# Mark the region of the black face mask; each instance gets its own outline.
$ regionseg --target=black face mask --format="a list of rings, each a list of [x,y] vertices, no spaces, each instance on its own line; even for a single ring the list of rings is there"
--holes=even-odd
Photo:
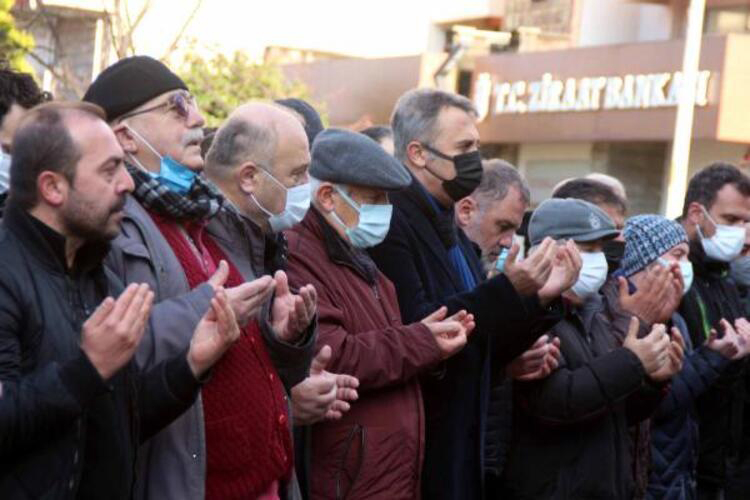
[[[610,240],[603,243],[603,251],[608,264],[608,271],[611,273],[619,269],[621,261],[623,257],[625,249],[625,242],[616,240]]]
[[[447,180],[427,169],[431,174],[442,181],[442,185],[448,195],[455,201],[457,201],[471,194],[479,185],[482,179],[483,172],[481,156],[478,150],[458,155],[452,157],[444,154],[423,143],[424,148],[437,157],[453,162],[456,170],[456,175],[454,179]]]

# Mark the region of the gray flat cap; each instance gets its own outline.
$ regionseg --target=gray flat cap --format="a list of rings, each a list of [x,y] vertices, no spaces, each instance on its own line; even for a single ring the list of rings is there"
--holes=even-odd
[[[541,243],[545,237],[550,237],[556,240],[561,239],[571,239],[577,242],[589,242],[602,239],[611,239],[616,237],[619,233],[610,217],[596,205],[583,200],[570,198],[566,199],[549,199],[540,204],[534,211],[529,223],[529,236],[532,246]]]
[[[309,170],[310,175],[318,180],[347,185],[354,185],[382,189],[388,191],[403,189],[411,183],[411,178],[405,167],[378,144],[367,136],[346,130],[333,128],[329,128],[318,134],[313,144],[311,164]]]

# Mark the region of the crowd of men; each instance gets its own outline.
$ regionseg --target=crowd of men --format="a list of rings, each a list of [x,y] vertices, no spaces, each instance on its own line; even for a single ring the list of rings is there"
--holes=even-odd
[[[120,60],[97,76],[81,101],[57,101],[39,90],[32,76],[1,67],[0,79],[0,498],[263,499],[750,499],[750,345],[750,178],[730,163],[717,162],[697,172],[689,182],[682,215],[676,221],[654,214],[628,215],[627,191],[618,180],[601,173],[562,181],[532,212],[529,188],[516,167],[500,159],[482,160],[475,107],[463,96],[432,89],[412,89],[396,101],[390,125],[358,132],[324,126],[313,106],[296,98],[242,104],[216,129],[208,129],[189,87],[164,64],[144,55]]]

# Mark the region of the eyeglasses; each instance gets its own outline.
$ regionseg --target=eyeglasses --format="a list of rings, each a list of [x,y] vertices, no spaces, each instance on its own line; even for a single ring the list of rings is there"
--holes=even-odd
[[[187,120],[191,107],[197,110],[197,105],[194,96],[187,93],[179,92],[171,95],[165,102],[155,106],[141,110],[128,113],[119,117],[120,121],[131,117],[161,109],[166,107],[168,111],[174,110],[181,119]]]

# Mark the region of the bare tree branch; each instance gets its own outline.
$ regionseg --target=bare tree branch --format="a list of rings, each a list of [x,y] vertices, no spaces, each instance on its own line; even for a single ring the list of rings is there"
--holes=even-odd
[[[196,0],[196,3],[191,13],[183,24],[181,28],[173,40],[171,44],[167,50],[161,58],[160,58],[162,62],[168,59],[177,47],[182,37],[189,26],[192,22],[202,4],[202,0]]]

